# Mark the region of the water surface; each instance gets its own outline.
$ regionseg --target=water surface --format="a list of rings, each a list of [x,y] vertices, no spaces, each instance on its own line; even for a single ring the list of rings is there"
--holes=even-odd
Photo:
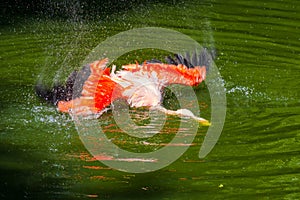
[[[41,19],[28,19],[1,26],[0,127],[0,156],[1,182],[0,199],[18,198],[71,199],[97,198],[102,199],[221,199],[300,199],[299,181],[300,175],[299,139],[300,135],[300,103],[299,99],[300,71],[300,38],[299,34],[300,6],[297,1],[277,1],[265,3],[260,1],[231,1],[226,3],[219,1],[186,1],[140,5],[100,20],[85,20],[79,17],[61,20]],[[211,153],[203,159],[198,159],[198,153],[208,127],[199,127],[198,133],[191,146],[178,160],[169,166],[154,172],[142,174],[125,173],[110,168],[94,159],[85,148],[80,140],[73,121],[69,116],[57,112],[54,107],[43,102],[35,96],[33,87],[39,80],[49,86],[58,80],[63,81],[69,72],[80,67],[81,62],[96,45],[110,36],[129,29],[148,26],[163,27],[182,32],[205,46],[216,50],[216,64],[224,80],[227,98],[227,112],[225,124],[221,137]],[[101,118],[107,125],[108,135],[118,137],[117,144],[133,151],[150,151],[161,147],[158,143],[166,143],[172,138],[173,131],[178,128],[178,118],[169,118],[167,129],[155,139],[142,141],[130,140],[123,135],[118,134],[118,129],[114,126],[111,112]],[[155,57],[160,59],[165,56],[161,51],[150,50],[134,52],[117,60],[116,64],[138,61]],[[195,89],[203,117],[210,117],[210,101],[208,88],[204,84]],[[132,113],[134,118],[143,118],[147,125],[147,115],[140,110]],[[166,104],[172,105],[172,100]]]

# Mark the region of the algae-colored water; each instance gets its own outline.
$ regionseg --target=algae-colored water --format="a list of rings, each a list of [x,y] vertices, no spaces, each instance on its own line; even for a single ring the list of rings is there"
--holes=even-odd
[[[0,199],[86,199],[90,198],[109,199],[300,199],[300,146],[300,96],[299,92],[300,78],[300,4],[296,1],[232,1],[228,2],[216,1],[193,1],[179,2],[175,2],[138,5],[119,13],[95,20],[84,20],[79,17],[60,20],[45,18],[28,18],[1,26],[0,95]],[[34,85],[39,81],[50,86],[56,80],[64,80],[69,72],[80,67],[81,62],[98,43],[113,35],[129,29],[152,26],[167,28],[188,35],[202,45],[216,50],[215,63],[221,74],[226,88],[227,106],[226,120],[219,140],[211,152],[203,160],[197,157],[208,127],[200,127],[192,144],[188,149],[177,161],[166,167],[154,172],[137,174],[121,172],[106,166],[92,157],[80,139],[74,123],[69,116],[57,112],[55,108],[41,101],[34,93]],[[99,120],[107,124],[107,134],[118,139],[120,146],[135,151],[151,151],[158,146],[148,147],[127,138],[124,134],[118,135],[112,119],[112,113],[106,113]],[[160,59],[165,56],[162,51],[148,50],[135,52],[116,61],[116,64],[138,61],[155,57]],[[195,89],[203,117],[210,117],[210,100],[207,86],[203,85]],[[162,134],[158,138],[145,142],[168,142],[174,130],[178,128],[178,118],[170,118]],[[139,119],[148,117],[140,109],[132,113],[137,122],[143,125]],[[172,105],[172,99],[166,103]]]

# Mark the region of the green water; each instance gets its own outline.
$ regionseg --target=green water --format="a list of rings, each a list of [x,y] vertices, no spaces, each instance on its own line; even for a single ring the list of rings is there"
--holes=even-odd
[[[109,16],[104,20],[75,22],[71,20],[28,19],[1,27],[0,120],[0,199],[82,199],[86,198],[113,199],[300,199],[300,193],[300,130],[300,102],[299,98],[300,72],[300,3],[296,1],[274,1],[266,3],[259,1],[232,1],[228,2],[216,1],[187,2],[177,4],[172,3],[138,6],[122,13]],[[197,157],[207,129],[201,126],[192,146],[174,163],[158,171],[141,174],[125,173],[110,168],[92,158],[80,140],[74,123],[69,116],[57,112],[55,108],[41,101],[35,95],[33,87],[38,80],[50,86],[54,80],[62,80],[74,69],[80,67],[81,62],[96,45],[108,37],[129,29],[149,26],[162,27],[182,32],[205,46],[216,49],[217,55],[215,62],[224,80],[227,99],[227,111],[225,124],[221,136],[213,150],[203,160]],[[159,51],[149,50],[148,54],[136,52],[117,60],[117,64],[144,60],[150,57],[162,58],[166,56]],[[207,88],[203,85],[196,90],[203,117],[210,117],[210,101]],[[134,149],[135,142],[119,139],[124,148]],[[171,119],[166,133],[172,133],[172,128],[177,128],[176,119]],[[113,115],[109,112],[100,119],[109,123]],[[140,145],[134,150],[142,152],[144,147]],[[164,138],[162,133],[161,140],[167,142],[169,135]],[[144,115],[137,110],[137,118]]]

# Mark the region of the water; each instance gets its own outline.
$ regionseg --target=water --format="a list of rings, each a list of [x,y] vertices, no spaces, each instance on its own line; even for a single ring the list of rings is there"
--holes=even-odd
[[[100,20],[84,20],[82,16],[73,12],[67,20],[33,19],[26,18],[20,23],[16,22],[1,27],[0,121],[0,156],[1,182],[0,199],[58,199],[82,199],[86,198],[113,199],[275,199],[299,199],[300,160],[299,156],[300,114],[299,88],[300,80],[299,56],[300,52],[299,20],[300,6],[297,1],[278,1],[265,3],[260,1],[241,1],[225,3],[219,1],[172,2],[131,6],[129,9]],[[227,114],[224,128],[217,144],[209,155],[203,159],[198,159],[198,153],[206,132],[207,128],[201,127],[190,148],[175,162],[169,166],[154,172],[142,174],[125,173],[110,168],[93,159],[80,140],[74,123],[69,116],[55,112],[55,108],[40,101],[34,94],[33,87],[38,80],[50,85],[54,82],[65,78],[69,72],[80,66],[81,62],[96,45],[110,36],[129,29],[149,26],[155,26],[173,29],[188,35],[203,45],[216,48],[217,57],[215,62],[219,69],[225,84],[227,99]],[[155,139],[145,142],[155,144],[148,147],[140,144],[136,147],[136,140],[126,140],[126,136],[117,134],[113,124],[108,133],[111,137],[117,135],[119,145],[135,151],[149,151],[159,148],[159,142],[168,142],[172,136],[172,130],[178,128],[175,117],[169,121],[165,136],[161,134]],[[150,51],[149,55],[141,51],[121,58],[115,64],[150,59],[146,56],[161,58],[166,56],[159,51]],[[200,86],[196,91],[203,117],[209,117],[209,96],[206,86]],[[108,112],[101,119],[109,125],[113,116]],[[147,124],[147,114],[143,115],[140,110],[133,113],[135,118],[141,115]]]

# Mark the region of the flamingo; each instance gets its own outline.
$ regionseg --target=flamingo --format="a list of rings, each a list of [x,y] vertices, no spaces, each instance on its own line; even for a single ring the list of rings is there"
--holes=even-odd
[[[125,99],[131,108],[146,107],[163,112],[169,115],[174,115],[191,118],[197,121],[203,125],[209,126],[210,122],[203,118],[196,116],[188,109],[168,110],[162,106],[163,97],[162,92],[165,87],[172,84],[179,84],[191,86],[198,86],[206,77],[207,69],[210,62],[207,51],[202,51],[199,56],[195,53],[191,56],[187,53],[185,57],[179,54],[175,54],[173,59],[170,55],[166,59],[167,63],[163,63],[158,60],[154,60],[146,61],[141,64],[138,63],[123,65],[121,70],[116,71],[116,66],[108,67],[108,59],[106,58],[91,63],[83,67],[79,72],[73,71],[69,76],[64,86],[55,86],[50,90],[46,90],[41,85],[37,85],[36,90],[38,95],[46,100],[55,104],[60,112],[68,113],[72,115],[89,116],[99,116],[109,109],[108,107],[117,99]]]

